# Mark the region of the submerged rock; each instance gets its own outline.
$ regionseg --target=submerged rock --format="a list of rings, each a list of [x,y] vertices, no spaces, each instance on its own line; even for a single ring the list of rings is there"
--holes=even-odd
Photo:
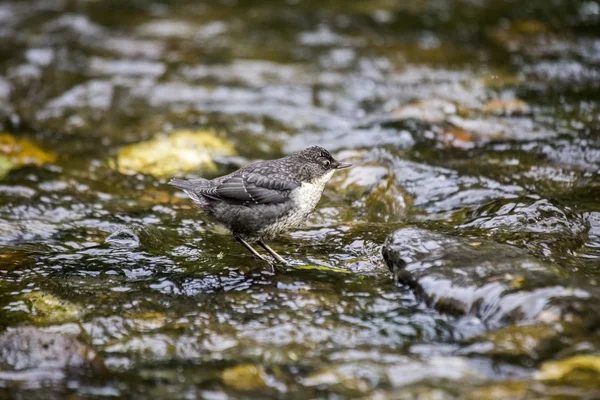
[[[67,369],[75,371],[90,370],[100,371],[104,369],[104,362],[95,351],[71,336],[55,333],[45,332],[32,327],[14,329],[0,336],[0,370],[7,371],[19,371],[31,369]]]
[[[510,199],[515,198],[524,191],[522,187],[515,185],[505,185],[493,180],[482,177],[461,175],[453,170],[394,158],[391,162],[394,176],[398,184],[414,197],[413,206],[430,214],[440,213],[467,208],[473,208],[497,199]],[[431,214],[428,218],[435,218]]]
[[[383,249],[384,259],[398,282],[408,285],[431,305],[441,311],[457,315],[473,314],[490,326],[501,326],[508,322],[541,320],[551,321],[560,319],[563,310],[555,304],[557,300],[573,300],[589,298],[587,291],[570,288],[555,266],[541,261],[514,247],[490,242],[474,242],[421,229],[405,228],[397,231],[388,237]]]
[[[478,208],[467,214],[465,222],[457,227],[460,232],[472,234],[483,235],[498,241],[514,244],[524,247],[539,255],[549,256],[554,249],[563,254],[565,249],[577,248],[584,243],[590,225],[584,216],[567,207],[560,207],[545,199],[537,199],[529,197],[521,197],[517,199],[494,201]]]
[[[107,237],[104,242],[112,247],[119,248],[130,248],[128,249],[142,248],[149,251],[157,251],[164,250],[172,244],[172,238],[167,237],[161,230],[151,226],[145,227],[121,227]]]
[[[123,228],[116,231],[111,234],[105,239],[105,243],[106,243],[112,246],[119,247],[136,248],[140,247],[141,243],[140,239],[136,233],[131,229],[127,228]]]
[[[24,294],[20,297],[28,304],[32,318],[35,322],[43,325],[50,324],[62,323],[76,320],[84,314],[84,310],[75,304],[57,297],[49,293],[39,291]]]
[[[513,359],[536,360],[542,359],[548,353],[554,353],[550,346],[545,346],[546,342],[558,335],[564,334],[564,330],[554,324],[534,324],[532,325],[512,325],[482,334],[469,340],[470,345],[460,350],[458,354],[484,354],[488,356],[496,356],[504,359],[509,358]]]
[[[322,389],[326,388],[333,391],[351,396],[359,394],[363,394],[373,390],[379,384],[383,381],[386,381],[384,368],[374,363],[362,362],[360,363],[351,363],[339,365],[332,367],[324,368],[304,378],[301,382],[304,386],[315,387]]]

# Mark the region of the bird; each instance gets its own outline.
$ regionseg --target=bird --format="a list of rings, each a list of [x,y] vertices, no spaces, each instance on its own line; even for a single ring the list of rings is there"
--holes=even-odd
[[[337,161],[325,148],[318,146],[312,146],[293,154],[278,159],[253,162],[234,172],[211,180],[202,178],[190,179],[172,179],[167,183],[184,191],[201,210],[229,230],[237,241],[256,257],[264,261],[270,262],[250,245],[256,243],[266,251],[277,261],[285,265],[288,262],[264,242],[302,224],[315,209],[321,197],[326,184],[337,170],[348,168],[353,164]]]

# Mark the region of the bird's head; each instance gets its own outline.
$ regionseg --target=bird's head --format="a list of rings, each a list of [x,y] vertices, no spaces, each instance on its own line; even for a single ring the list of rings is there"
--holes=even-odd
[[[296,157],[300,159],[303,164],[302,169],[303,180],[310,181],[314,181],[322,178],[329,179],[335,170],[347,168],[353,165],[350,163],[345,163],[335,160],[329,151],[319,146],[311,146],[295,154]]]

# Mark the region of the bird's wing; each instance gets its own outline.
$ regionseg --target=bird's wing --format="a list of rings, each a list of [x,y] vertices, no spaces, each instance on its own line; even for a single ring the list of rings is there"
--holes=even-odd
[[[209,198],[226,202],[232,204],[243,204],[249,206],[253,204],[274,204],[281,203],[287,200],[291,191],[295,188],[299,186],[298,182],[283,174],[277,173],[265,174],[264,170],[259,173],[241,170],[223,179],[216,187],[198,188],[195,191]]]

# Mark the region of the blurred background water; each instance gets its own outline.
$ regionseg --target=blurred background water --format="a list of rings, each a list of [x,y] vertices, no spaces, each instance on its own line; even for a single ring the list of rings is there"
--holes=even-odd
[[[0,11],[0,398],[331,398],[398,399],[483,398],[600,398],[600,287],[600,2],[588,1],[441,0],[251,1],[42,0],[1,2]],[[295,265],[287,274],[273,274],[165,183],[172,176],[220,176],[254,160],[279,157],[317,143],[356,166],[335,176],[307,225],[272,244]]]

